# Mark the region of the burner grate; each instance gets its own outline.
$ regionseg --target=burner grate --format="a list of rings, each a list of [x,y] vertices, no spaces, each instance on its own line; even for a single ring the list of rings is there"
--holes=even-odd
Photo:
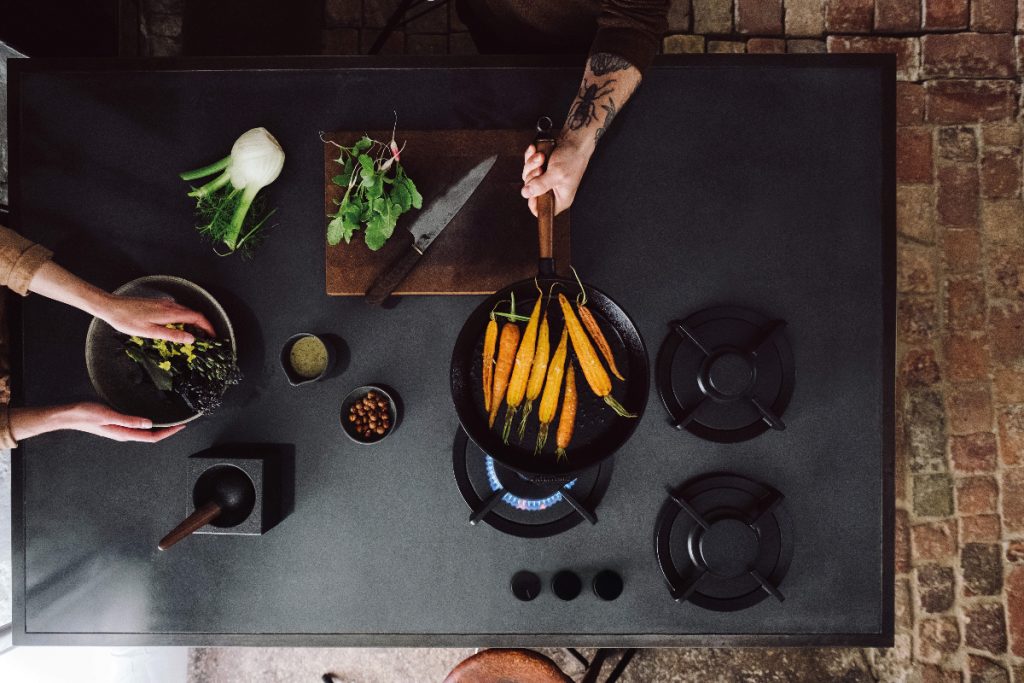
[[[791,399],[794,380],[794,366],[791,349],[784,333],[786,326],[784,321],[770,319],[754,311],[738,307],[718,307],[703,310],[681,321],[672,321],[670,331],[659,352],[655,372],[658,391],[674,428],[687,430],[702,438],[719,442],[736,442],[750,439],[770,429],[784,430],[786,426],[781,416]]]
[[[733,611],[749,607],[771,596],[782,602],[785,598],[778,587],[788,571],[793,547],[788,516],[782,510],[783,495],[773,488],[735,474],[712,474],[693,479],[671,492],[659,515],[655,533],[656,554],[671,595],[678,602],[688,601],[707,609],[718,611]]]
[[[596,525],[597,517],[594,511],[606,491],[612,468],[609,460],[578,475],[575,479],[529,478],[501,464],[474,444],[460,427],[456,434],[453,449],[453,469],[460,492],[471,509],[469,522],[473,525],[483,522],[503,532],[522,537],[546,537],[561,533],[585,521]]]

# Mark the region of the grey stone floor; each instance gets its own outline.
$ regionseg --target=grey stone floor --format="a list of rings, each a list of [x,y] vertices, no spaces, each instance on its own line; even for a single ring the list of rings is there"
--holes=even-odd
[[[319,683],[324,672],[332,672],[342,683],[440,683],[451,668],[474,651],[465,649],[419,649],[199,648],[191,651],[188,680],[198,683],[233,682],[298,682]],[[903,680],[899,673],[875,670],[862,650],[758,650],[659,649],[640,651],[620,680],[624,683],[751,683],[759,682],[858,683],[864,681]],[[566,673],[578,680],[583,668],[562,650],[539,650],[557,661]],[[590,657],[592,650],[583,650]]]

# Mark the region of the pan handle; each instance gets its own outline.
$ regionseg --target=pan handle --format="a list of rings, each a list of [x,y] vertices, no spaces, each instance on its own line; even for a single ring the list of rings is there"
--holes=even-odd
[[[554,207],[555,201],[553,191],[549,191],[543,195],[537,197],[538,230],[539,248],[539,270],[542,275],[554,275]],[[556,145],[555,141],[551,134],[551,120],[547,117],[542,117],[537,126],[538,135],[534,142],[537,151],[545,156],[543,167],[546,171],[548,160]]]

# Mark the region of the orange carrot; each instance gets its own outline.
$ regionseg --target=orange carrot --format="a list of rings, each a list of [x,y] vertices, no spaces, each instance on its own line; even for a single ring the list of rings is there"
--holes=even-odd
[[[604,358],[611,373],[619,380],[625,381],[625,378],[621,375],[616,366],[613,353],[609,343],[600,328],[592,313],[586,305],[577,301],[577,310],[582,323]]]
[[[562,408],[556,435],[556,458],[560,460],[567,457],[566,450],[571,440],[573,434],[578,398],[576,389],[574,367],[570,361],[565,378],[565,387]]]
[[[630,418],[637,418],[636,414],[628,412],[611,394],[611,380],[572,307],[564,295],[560,293],[558,298],[573,349],[580,364],[584,377],[594,394],[601,398],[620,416]]]
[[[489,426],[493,427],[499,408],[504,398],[512,371],[514,358],[519,344],[520,332],[516,324],[507,321],[502,328],[498,348],[498,354],[494,374],[494,379],[489,416]]]
[[[493,383],[494,365],[494,359],[498,334],[498,326],[496,321],[492,314],[486,329],[483,353],[483,366],[482,379],[484,395],[484,401],[485,411],[490,412]]]

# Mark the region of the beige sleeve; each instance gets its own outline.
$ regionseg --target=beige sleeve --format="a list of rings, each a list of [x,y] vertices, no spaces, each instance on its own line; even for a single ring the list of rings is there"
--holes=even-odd
[[[34,275],[41,266],[52,258],[52,252],[41,245],[34,243],[8,228],[0,226],[0,286],[6,286],[20,295],[24,296],[28,295],[28,287]]]
[[[11,430],[10,421],[10,410],[8,405],[2,405],[0,408],[0,449],[12,449],[17,447],[17,442],[14,438]]]

